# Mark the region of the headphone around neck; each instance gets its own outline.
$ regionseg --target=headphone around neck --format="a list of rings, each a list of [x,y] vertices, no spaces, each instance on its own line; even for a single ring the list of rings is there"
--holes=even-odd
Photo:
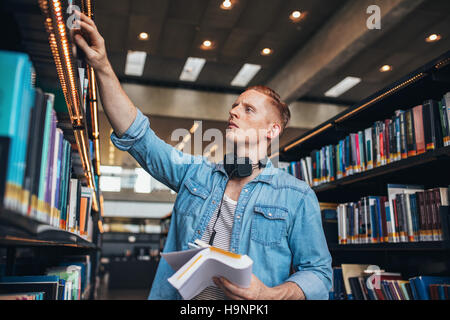
[[[255,169],[259,168],[259,169],[267,167],[267,156],[264,160],[260,160],[257,164],[252,164],[250,159],[247,157],[238,157],[234,152],[233,154],[226,154],[224,158],[224,168],[230,178],[234,177],[241,178],[245,178],[251,176],[251,175]]]

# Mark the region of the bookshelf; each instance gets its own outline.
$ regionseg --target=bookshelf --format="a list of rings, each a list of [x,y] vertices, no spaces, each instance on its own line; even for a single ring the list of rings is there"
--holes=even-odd
[[[0,230],[2,231],[0,234],[0,245],[11,246],[56,246],[95,250],[97,248],[94,243],[72,232],[63,230],[44,224],[41,222],[6,209],[0,209]]]
[[[301,158],[308,155],[313,150],[319,147],[329,144],[335,144],[350,133],[367,128],[374,122],[378,120],[383,120],[391,116],[394,112],[400,108],[412,107],[417,105],[428,99],[440,99],[450,88],[450,51],[449,51],[431,62],[397,81],[391,85],[369,97],[309,131],[282,147],[279,155],[281,161],[297,161]]]
[[[43,17],[41,26],[33,26],[33,28],[41,28],[46,30],[59,81],[67,107],[68,114],[56,113],[57,127],[62,130],[64,140],[68,141],[72,148],[79,156],[76,161],[72,161],[73,175],[81,181],[81,185],[86,186],[92,189],[92,209],[92,233],[89,239],[81,232],[77,233],[49,225],[28,214],[4,207],[0,203],[0,253],[6,253],[4,276],[20,275],[41,275],[45,273],[47,267],[59,266],[59,258],[66,259],[70,256],[90,256],[91,274],[90,282],[81,294],[81,299],[93,299],[96,295],[96,283],[99,267],[103,210],[103,198],[99,190],[100,166],[100,158],[97,87],[93,69],[89,65],[84,65],[87,82],[86,97],[81,96],[82,87],[77,68],[81,65],[72,55],[71,44],[66,23],[67,2],[39,0],[38,3]],[[74,1],[74,4],[80,4],[81,10],[90,17],[93,17],[93,4],[91,0]],[[18,264],[19,259],[25,259],[31,263],[33,271],[15,272],[23,267]],[[89,145],[92,140],[92,151]],[[86,225],[88,220],[86,216]]]
[[[429,99],[440,100],[443,95],[450,91],[450,51],[378,92],[283,146],[278,155],[281,162],[296,162],[327,145],[336,145],[349,134],[364,130],[377,121],[388,119],[399,109],[411,109]],[[404,184],[423,185],[425,189],[450,185],[450,147],[442,147],[437,149],[348,176],[312,187],[320,203],[344,203],[355,202],[363,197],[387,195],[387,184]],[[376,264],[388,271],[402,273],[406,278],[422,274],[437,275],[450,275],[450,248],[448,236],[442,241],[424,242],[351,244],[339,245],[333,235],[327,239],[334,266],[342,264]],[[328,231],[338,227],[337,223],[325,223]]]

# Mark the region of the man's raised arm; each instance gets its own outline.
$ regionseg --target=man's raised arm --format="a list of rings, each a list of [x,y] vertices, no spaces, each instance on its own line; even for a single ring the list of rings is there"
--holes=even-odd
[[[105,43],[94,22],[84,14],[80,12],[80,26],[81,32],[72,32],[74,41],[84,53],[88,64],[94,68],[96,74],[100,96],[104,110],[117,136],[121,137],[131,125],[135,119],[137,114],[137,110],[129,98],[123,90],[118,79],[115,74],[111,66],[106,53]]]

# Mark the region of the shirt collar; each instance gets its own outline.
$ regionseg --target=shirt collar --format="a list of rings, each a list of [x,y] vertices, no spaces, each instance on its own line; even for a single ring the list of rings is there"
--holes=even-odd
[[[256,177],[252,182],[262,182],[270,184],[272,183],[275,169],[271,160],[269,159],[268,158],[266,166],[261,174]],[[224,167],[223,161],[217,164],[216,164],[214,169],[213,172],[217,172],[218,171],[222,173],[226,176],[228,177],[228,175],[225,170]]]

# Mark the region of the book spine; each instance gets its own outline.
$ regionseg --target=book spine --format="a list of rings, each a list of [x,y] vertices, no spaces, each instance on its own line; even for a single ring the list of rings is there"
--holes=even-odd
[[[394,198],[392,201],[393,222],[393,229],[394,229],[393,233],[393,237],[394,243],[396,243],[400,242],[400,231],[398,213],[398,209],[397,200]]]
[[[425,205],[424,192],[416,192],[417,204],[419,219],[419,226],[420,224],[419,231],[419,240],[422,241],[427,241],[427,223],[425,215],[426,214],[425,209]]]
[[[400,116],[396,115],[394,118],[395,131],[396,145],[396,155],[395,157],[397,161],[401,160],[402,158],[401,153],[402,155],[401,146],[401,131],[400,120]]]
[[[426,149],[425,145],[425,141],[423,123],[423,107],[424,106],[420,105],[413,108],[414,127],[416,144],[417,148],[417,154],[420,154],[425,153]]]
[[[383,134],[385,151],[386,163],[390,163],[392,159],[391,157],[390,148],[390,120],[388,119],[386,119],[384,123],[384,129]]]
[[[443,239],[442,221],[441,220],[439,211],[441,206],[442,206],[441,197],[441,193],[439,188],[433,189],[434,193],[434,203],[433,203],[436,216],[436,225],[437,241],[442,241]]]
[[[399,114],[400,120],[400,125],[401,145],[401,159],[406,159],[408,156],[407,134],[406,119],[406,117],[405,112],[401,111]]]
[[[416,155],[417,154],[416,147],[414,129],[414,122],[412,110],[407,110],[405,113],[406,122],[407,138],[407,143],[408,157],[411,157]]]
[[[409,195],[406,195],[405,193],[405,210],[407,221],[407,236],[408,242],[414,242],[415,238],[414,238],[413,219],[411,211],[411,206],[410,199]]]
[[[450,131],[449,124],[447,116],[447,107],[445,103],[445,99],[441,99],[443,100],[439,102],[439,110],[441,123],[443,136],[443,145],[445,146],[449,146],[450,144]]]
[[[369,128],[365,130],[365,138],[366,144],[365,142],[366,147],[366,151],[367,167],[368,170],[373,169],[374,165],[373,151],[372,140],[372,128]]]

